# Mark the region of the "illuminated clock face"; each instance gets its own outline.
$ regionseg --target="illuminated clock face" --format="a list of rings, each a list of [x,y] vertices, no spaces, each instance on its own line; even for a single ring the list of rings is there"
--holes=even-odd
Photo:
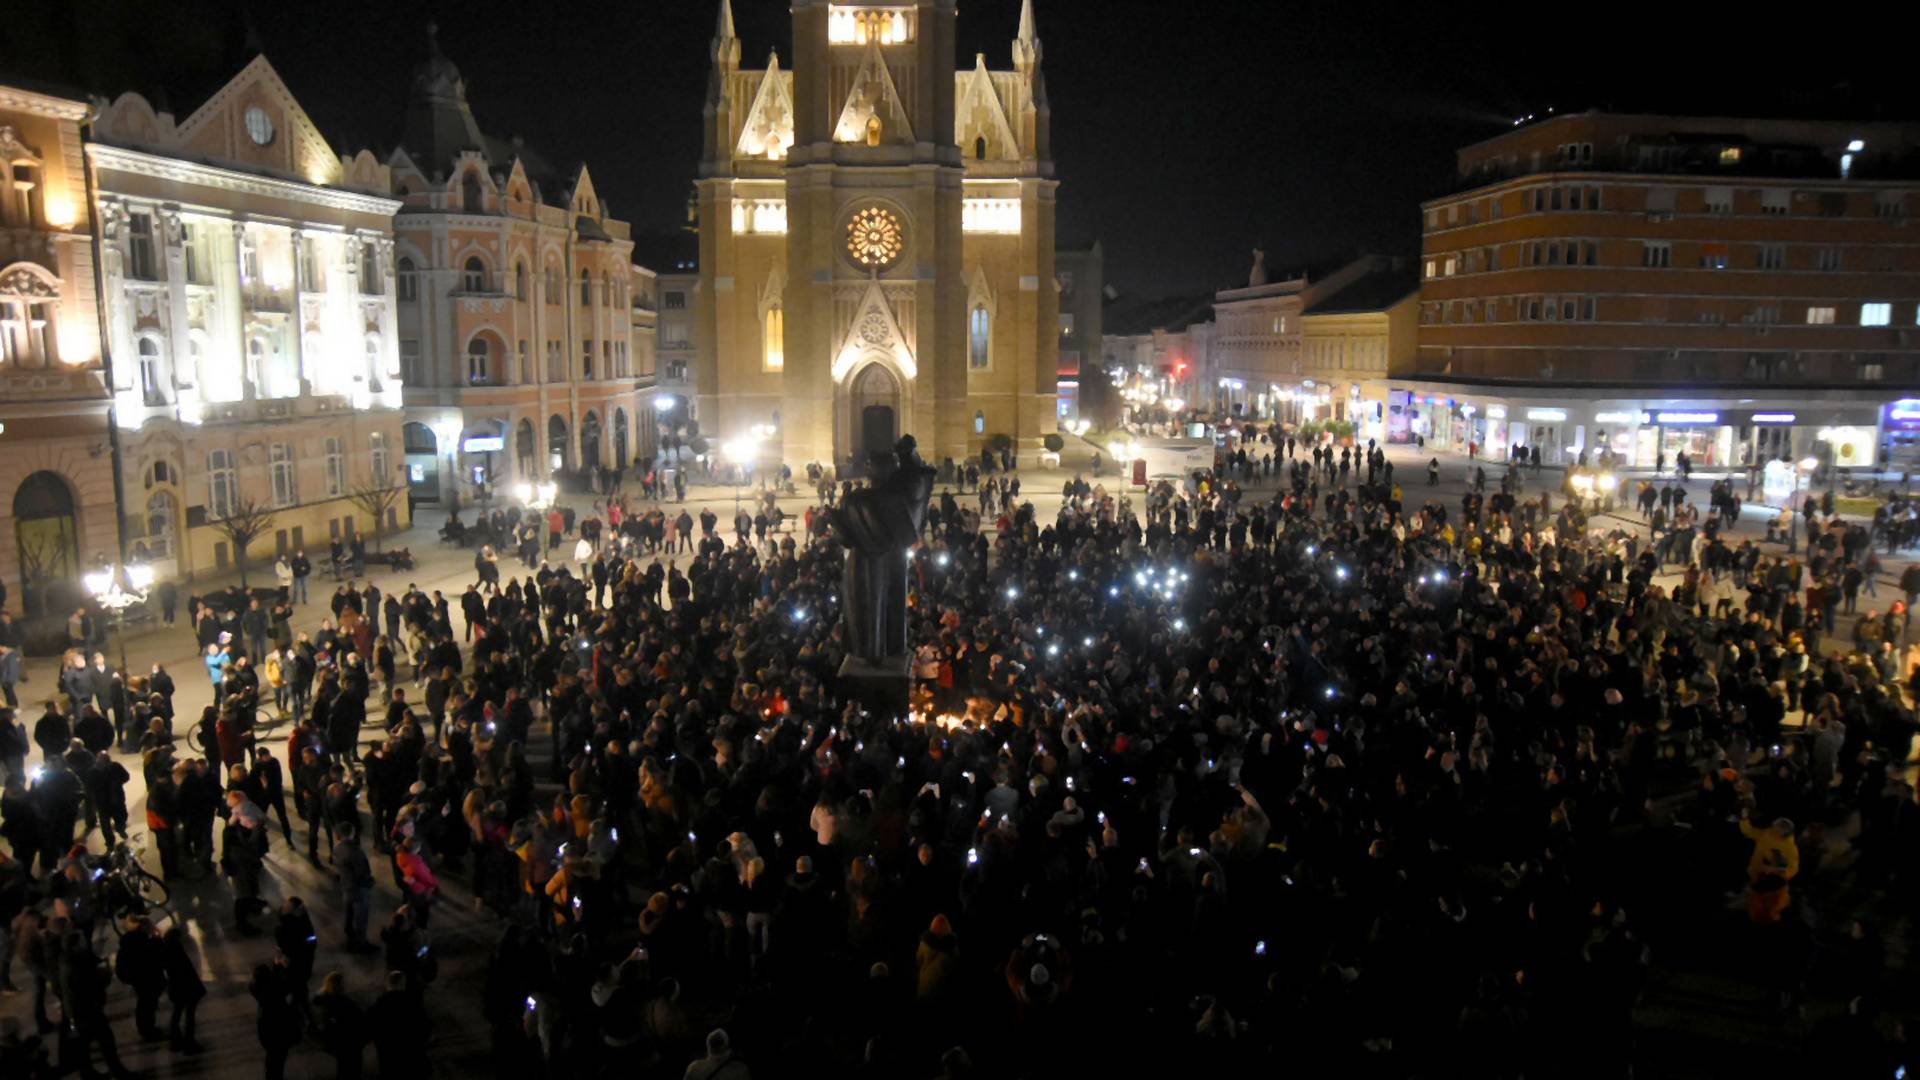
[[[873,269],[882,269],[894,263],[900,256],[903,246],[901,225],[897,217],[887,210],[876,207],[869,207],[858,212],[849,221],[847,227],[847,249],[849,257],[860,266]]]
[[[252,141],[258,145],[265,146],[271,142],[275,133],[273,122],[266,112],[258,106],[248,107],[244,115],[245,128]]]

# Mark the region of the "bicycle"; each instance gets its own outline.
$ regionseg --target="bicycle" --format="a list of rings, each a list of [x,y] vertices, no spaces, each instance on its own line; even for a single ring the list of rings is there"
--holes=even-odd
[[[157,925],[171,919],[170,889],[166,882],[146,869],[140,861],[140,851],[134,848],[129,837],[115,844],[109,852],[93,860],[92,875],[97,885],[100,909],[109,917],[117,936],[125,936],[128,920],[147,915]],[[152,916],[154,911],[160,912],[157,918]]]

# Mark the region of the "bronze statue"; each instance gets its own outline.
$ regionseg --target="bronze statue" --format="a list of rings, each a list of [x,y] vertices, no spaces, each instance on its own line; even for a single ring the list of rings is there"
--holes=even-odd
[[[843,605],[850,655],[875,666],[907,657],[907,555],[924,528],[936,470],[922,462],[912,435],[900,438],[890,457],[875,453],[873,460],[874,477],[868,487],[849,493],[831,513],[835,529],[848,550],[843,581]]]

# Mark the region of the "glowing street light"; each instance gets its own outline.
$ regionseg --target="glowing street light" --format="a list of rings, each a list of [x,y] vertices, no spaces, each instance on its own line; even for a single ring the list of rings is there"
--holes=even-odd
[[[114,567],[108,567],[83,575],[83,583],[100,607],[112,613],[120,629],[119,641],[120,665],[123,676],[127,669],[124,614],[129,607],[146,602],[148,592],[154,580],[154,573],[151,567],[143,563],[132,563]]]

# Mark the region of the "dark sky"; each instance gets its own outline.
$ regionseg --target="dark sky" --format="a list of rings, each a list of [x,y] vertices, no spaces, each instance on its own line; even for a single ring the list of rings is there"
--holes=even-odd
[[[1060,243],[1104,242],[1110,283],[1149,296],[1204,289],[1242,279],[1256,243],[1282,268],[1363,252],[1417,250],[1417,202],[1448,187],[1454,148],[1496,132],[1518,113],[1554,107],[1911,117],[1920,109],[1899,83],[1903,32],[1872,17],[1782,18],[1727,6],[1550,4],[1491,8],[1430,4],[1038,0],[1061,194]],[[246,3],[242,0],[91,0],[87,4],[0,0],[0,77],[24,76],[102,92],[161,91],[182,118],[243,61],[250,30],[324,132],[342,148],[388,150],[397,136],[410,73],[425,53],[424,24],[437,17],[443,49],[462,69],[480,125],[492,135],[520,134],[558,165],[585,159],[614,211],[642,231],[678,228],[699,151],[713,0],[480,0],[438,4],[417,0]],[[962,63],[984,50],[992,67],[1006,67],[1020,0],[962,0]],[[772,46],[790,56],[786,5],[778,0],[734,0],[746,64],[761,65]]]

